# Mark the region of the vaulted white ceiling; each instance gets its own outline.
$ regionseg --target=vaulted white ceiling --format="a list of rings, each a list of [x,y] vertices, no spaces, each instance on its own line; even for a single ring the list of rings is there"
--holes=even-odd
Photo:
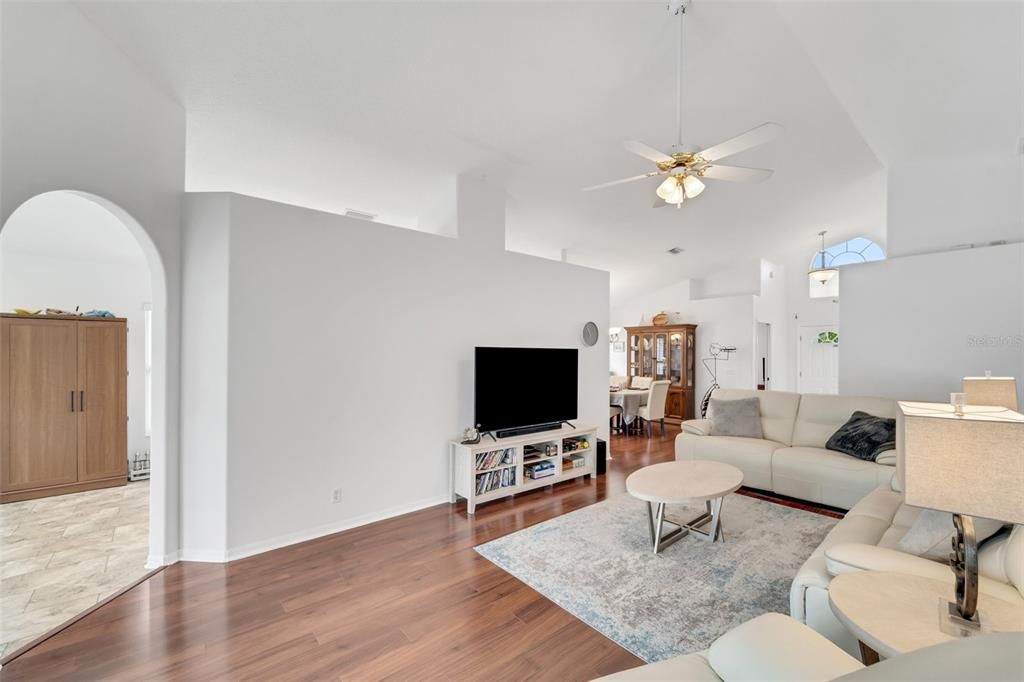
[[[948,52],[964,53],[968,62],[999,61],[998,79],[1019,68],[983,47],[946,42],[962,18],[935,11],[951,3],[910,2],[893,15],[899,28],[879,30],[871,2],[738,2],[695,0],[686,18],[685,135],[687,142],[708,146],[769,120],[786,126],[782,139],[729,160],[737,164],[774,168],[776,176],[759,186],[719,182],[682,208],[652,209],[654,180],[583,194],[580,187],[647,171],[648,164],[624,151],[621,141],[635,138],[665,149],[674,141],[676,24],[661,2],[263,3],[79,2],[85,15],[188,111],[187,189],[231,190],[332,211],[352,208],[379,214],[382,222],[426,229],[426,215],[451,188],[453,175],[473,168],[501,179],[509,190],[508,247],[553,258],[567,248],[571,261],[610,270],[616,297],[708,271],[727,263],[801,249],[814,251],[817,231],[827,226],[836,240],[864,233],[884,241],[886,188],[882,157],[931,140],[913,121],[927,111],[941,128],[943,94],[936,79],[950,74]],[[986,77],[977,83],[968,65],[953,70],[969,97],[994,107],[1013,98]],[[983,12],[969,21],[975,33],[993,21]],[[929,85],[924,94],[900,84],[907,79]],[[1002,113],[980,119],[1008,129]],[[965,122],[968,104],[958,102],[954,114]],[[993,144],[994,132],[977,135],[978,144]],[[903,32],[903,50],[893,47],[894,31]],[[679,257],[664,252],[675,245],[687,250]]]

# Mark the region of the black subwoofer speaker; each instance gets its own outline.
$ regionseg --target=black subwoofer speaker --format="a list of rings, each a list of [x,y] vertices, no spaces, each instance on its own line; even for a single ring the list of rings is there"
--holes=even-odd
[[[602,439],[597,439],[596,464],[596,475],[602,475],[606,473],[607,447],[606,441]]]

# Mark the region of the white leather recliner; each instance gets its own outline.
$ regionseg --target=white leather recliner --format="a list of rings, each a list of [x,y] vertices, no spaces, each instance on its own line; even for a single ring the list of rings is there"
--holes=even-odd
[[[657,682],[673,681],[696,682],[891,682],[895,680],[930,682],[941,680],[971,680],[975,682],[1002,682],[1024,678],[1024,633],[999,633],[953,641],[921,649],[866,667],[812,630],[781,614],[765,614],[736,627],[715,641],[708,650],[638,667],[600,678],[599,682]]]
[[[920,575],[949,583],[949,594],[954,595],[954,576],[948,563],[908,554],[897,549],[900,540],[911,527],[921,510],[904,504],[897,478],[893,475],[891,485],[881,486],[860,501],[837,524],[799,570],[792,583],[790,597],[790,615],[826,637],[851,654],[859,652],[856,639],[835,617],[829,604],[828,589],[833,576],[857,570],[878,570]],[[1024,530],[1016,525],[1010,533],[997,534],[979,548],[979,590],[1024,608]]]
[[[745,486],[845,509],[849,509],[872,490],[891,479],[896,459],[894,449],[883,453],[873,462],[825,449],[826,441],[858,410],[882,417],[895,418],[897,402],[891,399],[731,389],[719,389],[713,395],[713,399],[728,400],[755,397],[759,399],[763,434],[761,439],[710,435],[710,419],[684,421],[675,442],[676,460],[713,460],[733,465],[743,472]]]

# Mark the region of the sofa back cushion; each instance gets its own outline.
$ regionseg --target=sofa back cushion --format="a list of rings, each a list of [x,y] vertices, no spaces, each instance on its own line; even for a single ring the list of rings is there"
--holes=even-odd
[[[781,443],[785,445],[791,445],[794,423],[801,398],[799,394],[779,391],[765,391],[738,389],[718,389],[711,395],[718,400],[735,400],[754,397],[759,398],[763,438]]]
[[[805,394],[801,396],[792,437],[792,445],[798,447],[815,447],[824,448],[831,435],[847,422],[855,411],[862,411],[878,417],[895,418],[897,409],[895,400],[883,398],[859,397],[813,394]]]

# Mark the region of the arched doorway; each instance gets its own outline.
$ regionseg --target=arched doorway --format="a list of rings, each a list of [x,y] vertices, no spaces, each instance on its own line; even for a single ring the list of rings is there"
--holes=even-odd
[[[4,629],[20,635],[0,643],[0,659],[81,611],[145,575],[147,567],[164,563],[167,496],[164,477],[166,469],[166,282],[162,262],[149,236],[127,212],[104,198],[84,192],[62,190],[34,196],[13,211],[0,232],[0,307],[5,313],[16,307],[34,310],[50,308],[80,313],[102,308],[128,320],[125,406],[127,413],[125,460],[135,460],[135,474],[148,451],[150,466],[150,481],[78,491],[72,486],[55,491],[61,494],[37,496],[0,505],[0,543],[7,545],[2,557],[22,562],[10,570],[19,578],[5,581]],[[24,605],[9,596],[28,593]]]

